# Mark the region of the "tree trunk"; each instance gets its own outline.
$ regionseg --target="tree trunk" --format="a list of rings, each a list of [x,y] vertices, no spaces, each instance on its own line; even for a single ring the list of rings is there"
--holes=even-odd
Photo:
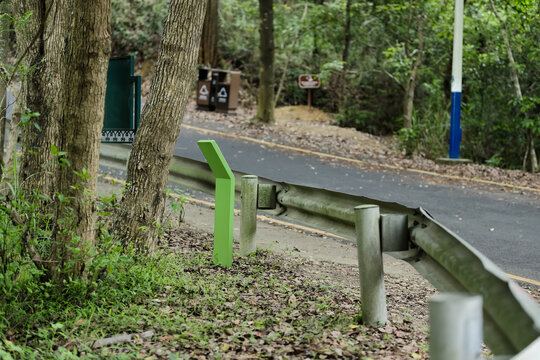
[[[5,135],[6,125],[7,95],[7,80],[8,74],[6,68],[8,50],[9,44],[8,33],[7,29],[9,24],[4,17],[0,21],[0,166],[0,176],[2,175],[3,169]],[[0,2],[0,14],[8,13],[6,3]]]
[[[64,280],[82,276],[90,257],[89,251],[95,240],[95,212],[94,197],[99,157],[99,150],[104,113],[107,68],[110,55],[110,0],[22,0],[16,5],[20,14],[31,10],[35,16],[28,35],[19,34],[18,41],[19,62],[36,68],[28,76],[21,89],[30,110],[41,114],[37,119],[38,126],[27,125],[23,132],[23,162],[21,166],[21,175],[26,193],[30,194],[36,190],[53,200],[54,218],[55,223],[51,246],[47,254],[38,254],[29,247],[33,260],[46,270],[46,276],[59,284]],[[58,150],[55,155],[52,151],[53,144]],[[44,203],[41,211],[47,210]]]
[[[64,197],[56,196],[56,221],[57,225],[48,262],[56,266],[50,268],[50,277],[58,281],[83,275],[91,256],[88,252],[95,243],[95,224],[96,216],[94,200],[99,161],[99,152],[104,113],[107,71],[111,50],[110,15],[110,0],[73,0],[65,3],[70,22],[65,40],[65,53],[50,54],[51,67],[63,70],[61,74],[63,86],[57,96],[62,101],[53,112],[59,115],[59,134],[56,147],[60,150],[66,152],[65,158],[70,162],[66,168],[58,167],[55,173],[55,190]],[[54,83],[52,91],[59,90]],[[54,48],[46,48],[46,51],[54,51]]]
[[[338,82],[339,89],[338,100],[338,110],[341,114],[346,112],[345,108],[346,104],[347,79],[346,75],[349,67],[348,62],[350,47],[351,37],[351,33],[350,29],[351,25],[351,10],[352,0],[347,0],[345,12],[344,42],[344,48],[342,54],[343,68],[339,75]]]
[[[170,3],[154,77],[151,85],[149,98],[142,113],[141,125],[138,130],[128,164],[127,180],[128,184],[116,214],[113,229],[125,248],[132,246],[139,252],[152,251],[157,244],[165,205],[165,191],[168,175],[168,168],[180,130],[186,105],[194,82],[198,49],[207,1],[195,0],[172,0]]]
[[[260,30],[260,78],[257,113],[254,121],[269,124],[275,124],[274,111],[274,37],[273,14],[273,0],[259,0],[259,9],[261,21]]]
[[[20,110],[27,108],[32,112],[39,112],[40,116],[31,120],[38,125],[28,124],[22,128],[22,156],[19,176],[23,191],[30,193],[37,190],[41,194],[53,199],[55,178],[53,175],[54,171],[55,158],[51,151],[51,147],[58,137],[60,112],[63,65],[63,55],[65,48],[65,30],[68,19],[67,7],[68,0],[25,0],[16,5],[19,15],[31,10],[33,15],[30,27],[26,32],[20,34],[17,39],[18,47],[18,60],[27,66],[36,68],[27,77],[25,84],[21,86],[20,103]]]
[[[406,82],[405,87],[405,91],[403,105],[404,128],[411,128],[412,126],[413,109],[414,103],[416,81],[418,74],[419,69],[421,65],[423,58],[424,49],[423,28],[423,16],[419,14],[418,19],[418,51],[416,59],[412,70]]]
[[[516,62],[515,62],[509,40],[506,30],[506,26],[500,17],[492,0],[490,0],[491,8],[500,25],[501,32],[504,42],[509,60],[512,77],[514,85],[515,94],[518,99],[520,104],[523,103],[523,98],[518,75]],[[538,163],[536,154],[535,150],[534,139],[531,129],[527,129],[527,137],[528,143],[527,147],[530,155],[531,165],[531,172],[535,172],[538,171]]]
[[[208,2],[201,37],[201,43],[199,49],[199,63],[212,67],[217,67],[217,52],[218,30],[218,14],[219,0],[208,0]]]
[[[285,62],[283,69],[282,75],[280,80],[277,92],[275,96],[274,103],[274,107],[276,107],[282,90],[283,88],[287,73],[289,63],[293,53],[297,41],[300,36],[301,32],[301,27],[307,15],[308,9],[308,4],[306,1],[303,14],[300,20],[300,25],[297,30],[294,37],[289,49]]]
[[[351,24],[351,10],[352,0],[347,0],[346,6],[345,19],[346,17],[344,32],[344,49],[342,55],[342,61],[344,62],[344,66],[346,67],[348,61],[350,48],[351,36],[351,30],[350,32]]]

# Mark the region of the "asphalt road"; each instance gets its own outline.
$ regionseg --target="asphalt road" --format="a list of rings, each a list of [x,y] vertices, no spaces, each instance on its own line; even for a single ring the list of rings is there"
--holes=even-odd
[[[422,207],[428,210],[434,217],[486,255],[507,273],[540,281],[540,201],[521,194],[505,193],[501,191],[477,190],[458,185],[436,184],[427,177],[423,178],[411,173],[388,171],[375,171],[363,169],[339,162],[324,161],[317,157],[291,151],[285,151],[243,140],[219,136],[184,128],[176,145],[174,154],[201,161],[205,161],[196,143],[200,139],[215,139],[232,169],[276,180],[360,195],[380,200],[397,202],[410,207]]]
[[[422,207],[428,210],[435,218],[486,255],[506,272],[519,276],[540,281],[540,201],[524,195],[485,190],[481,191],[459,185],[436,184],[427,177],[423,178],[410,173],[390,171],[374,171],[351,166],[339,161],[334,162],[324,161],[317,157],[291,151],[285,151],[238,139],[213,135],[184,128],[176,145],[174,154],[198,160],[205,161],[196,143],[200,139],[215,139],[232,169],[280,181],[294,183],[364,196],[380,200],[397,202],[410,207]],[[8,92],[8,104],[15,99]],[[8,119],[11,115],[11,107],[8,107]]]

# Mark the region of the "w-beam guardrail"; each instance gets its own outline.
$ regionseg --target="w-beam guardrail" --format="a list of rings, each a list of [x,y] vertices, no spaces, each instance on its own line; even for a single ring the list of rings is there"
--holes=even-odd
[[[394,257],[407,261],[423,276],[441,291],[463,292],[483,296],[485,342],[495,355],[515,355],[533,345],[540,336],[540,306],[498,267],[484,255],[434,219],[426,210],[409,208],[397,203],[379,201],[374,199],[277,181],[259,177],[259,183],[276,185],[277,208],[268,211],[271,215],[290,219],[337,235],[355,242],[355,207],[361,205],[378,205],[381,213],[381,236],[383,250]],[[170,165],[169,181],[174,184],[213,194],[215,187],[215,178],[207,163],[190,159],[174,156]],[[124,170],[129,156],[130,146],[102,144],[100,164],[118,169]],[[240,203],[241,172],[233,171],[236,181],[235,200]],[[405,238],[405,243],[396,240]]]

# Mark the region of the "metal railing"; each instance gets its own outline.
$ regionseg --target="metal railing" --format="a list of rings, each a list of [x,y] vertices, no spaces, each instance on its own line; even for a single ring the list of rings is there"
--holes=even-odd
[[[408,240],[407,251],[388,252],[393,256],[409,262],[417,271],[441,291],[464,292],[482,296],[484,313],[484,340],[495,355],[515,355],[535,344],[540,336],[540,306],[531,298],[495,264],[473,247],[438,222],[424,209],[412,209],[397,203],[384,202],[373,199],[299,185],[286,183],[259,177],[259,182],[277,186],[277,209],[268,211],[272,215],[290,219],[340,236],[355,242],[355,219],[354,208],[359,205],[378,205],[382,216],[393,214],[399,214],[407,217],[408,231],[405,235]],[[207,164],[195,160],[174,156],[170,165],[169,181],[175,184],[213,194],[216,180]],[[130,146],[102,144],[100,164],[123,170],[129,157]],[[233,171],[236,179],[236,201],[240,203],[240,188],[242,172]],[[382,240],[389,234],[381,233]]]

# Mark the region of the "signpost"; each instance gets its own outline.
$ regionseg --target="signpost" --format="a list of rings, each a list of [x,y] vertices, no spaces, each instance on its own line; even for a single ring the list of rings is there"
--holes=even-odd
[[[198,145],[216,178],[214,233],[214,247],[213,256],[214,264],[226,267],[231,267],[232,263],[233,237],[234,206],[235,192],[235,178],[219,148],[214,140],[199,140]]]
[[[460,145],[462,136],[461,121],[461,106],[462,84],[462,64],[463,42],[463,16],[464,0],[455,0],[455,7],[454,31],[453,48],[452,76],[451,87],[451,120],[450,129],[449,152],[449,159],[460,159]]]
[[[304,75],[300,75],[298,79],[299,87],[308,90],[308,106],[311,107],[311,89],[319,88],[321,84],[320,80],[318,76],[319,75],[309,74],[302,74]]]

